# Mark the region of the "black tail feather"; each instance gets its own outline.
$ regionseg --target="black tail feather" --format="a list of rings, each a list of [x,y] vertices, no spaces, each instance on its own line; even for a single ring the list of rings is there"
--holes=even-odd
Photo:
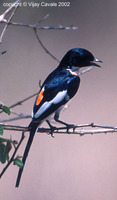
[[[24,153],[22,160],[23,164],[23,167],[19,169],[19,170],[16,183],[16,187],[18,187],[20,183],[21,178],[25,164],[26,160],[27,159],[30,148],[33,141],[33,139],[35,135],[36,130],[39,124],[37,126],[36,122],[35,124],[33,124],[32,128],[31,125],[29,125],[30,131],[29,139],[28,140]]]

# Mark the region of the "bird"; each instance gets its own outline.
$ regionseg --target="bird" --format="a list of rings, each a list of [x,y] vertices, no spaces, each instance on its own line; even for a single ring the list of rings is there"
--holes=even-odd
[[[29,132],[29,138],[26,146],[22,160],[24,166],[20,168],[16,182],[16,187],[18,187],[20,183],[20,181],[25,164],[30,148],[34,138],[35,134],[42,123],[45,121],[47,122],[50,128],[50,133],[53,137],[53,132],[55,127],[50,123],[50,117],[53,116],[54,120],[57,122],[62,124],[66,126],[66,129],[68,133],[70,128],[74,126],[60,120],[59,117],[60,113],[63,109],[67,102],[71,100],[74,97],[78,90],[80,84],[79,69],[83,67],[93,66],[100,67],[101,67],[98,63],[102,63],[102,61],[94,57],[92,53],[87,50],[83,48],[73,48],[68,51],[62,59],[56,69],[48,75],[41,87],[34,103],[32,115],[32,119],[28,127]]]

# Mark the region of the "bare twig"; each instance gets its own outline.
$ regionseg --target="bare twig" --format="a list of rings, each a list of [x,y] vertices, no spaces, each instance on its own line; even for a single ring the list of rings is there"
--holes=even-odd
[[[15,12],[13,12],[13,16],[9,19],[11,20],[7,20],[4,18],[15,8],[17,9],[21,0],[18,0],[9,8],[1,15],[0,16],[0,23],[5,23],[7,25],[20,26],[29,27],[27,28],[31,28],[35,29],[34,28],[38,29],[47,30],[53,29],[54,30],[76,30],[79,28],[72,25],[67,27],[68,26],[61,26],[63,25],[55,26],[39,26],[36,24],[31,24],[21,23],[13,22],[11,21],[12,17],[13,17]],[[43,21],[44,19],[48,17],[48,15],[46,15],[43,19],[39,20],[39,23]]]
[[[83,70],[79,73],[79,76],[83,74],[92,70],[93,68],[93,66],[89,67],[87,69]]]
[[[2,21],[4,22],[0,22],[1,23],[3,23],[15,26],[25,27],[35,29],[33,28],[44,30],[77,30],[78,28],[79,27],[75,27],[71,25],[72,26],[61,26],[63,25],[55,26],[39,26],[36,24],[30,24],[22,23],[12,22]]]
[[[39,43],[46,53],[48,54],[55,60],[59,63],[60,61],[47,49],[44,45],[40,39],[39,34],[38,36],[37,30],[38,29],[34,28],[34,31],[37,39]]]
[[[1,34],[0,38],[0,42],[1,44],[4,35],[7,28],[15,13],[18,7],[20,2],[21,2],[21,0],[17,0],[13,5],[12,3],[12,6],[7,9],[0,17],[0,23],[6,23],[6,24]],[[10,16],[8,20],[5,19],[5,17],[12,11],[13,9],[13,11]]]
[[[0,178],[1,178],[7,169],[14,160],[16,154],[24,138],[25,138],[24,133],[23,131],[22,134],[22,135],[20,140],[16,148],[15,149],[15,150],[11,158],[7,164],[3,169],[1,173],[0,174]]]
[[[30,118],[31,118],[31,115],[21,114],[20,114],[16,117],[15,117],[3,119],[0,120],[0,123],[7,122],[9,122],[23,119]]]
[[[0,17],[0,21],[1,23],[3,19],[4,20],[6,17],[13,9],[18,7],[20,2],[23,0],[17,0],[11,5],[12,6],[8,8]],[[6,19],[5,21],[7,21]]]
[[[11,125],[0,123],[0,127],[1,125],[4,129],[5,130],[19,131],[28,131],[28,127],[21,126],[15,125]]]
[[[24,99],[17,102],[9,106],[10,109],[15,107],[19,105],[23,105],[21,104],[28,100],[32,98],[38,94],[37,92],[29,96]],[[0,111],[1,114],[3,111]]]
[[[42,42],[37,32],[37,29],[35,28],[33,29],[37,39],[39,43],[46,53],[48,54],[55,60],[59,63],[60,61],[47,49]],[[48,16],[49,18],[49,14],[47,14],[47,15],[40,20],[39,20],[38,24],[39,24],[46,19],[47,19]]]
[[[4,55],[2,54],[6,53],[6,51],[2,51],[1,53],[0,51],[0,55]]]
[[[31,118],[31,115],[29,115],[21,113],[17,113],[11,110],[10,109],[11,112],[12,113],[16,115],[16,117],[7,118],[3,119],[0,119],[0,123],[7,122],[9,122],[22,119]],[[22,100],[19,101],[15,103],[8,107],[11,108],[9,109],[13,108],[19,105],[23,105],[21,104],[28,100],[32,98],[38,94],[36,93],[35,93],[31,95]],[[40,83],[39,87],[41,87],[41,81],[39,81],[39,85]],[[2,110],[1,109],[0,113],[4,112]]]
[[[12,109],[10,109],[10,113],[11,113],[17,116],[19,116],[19,117],[24,117],[25,116],[25,114],[22,113],[15,112]],[[28,116],[26,115],[26,117]],[[24,116],[23,115],[24,115]]]
[[[38,25],[39,24],[49,17],[49,14],[46,15],[41,19],[38,21]]]
[[[21,100],[16,103],[11,105],[11,106],[8,107],[11,108],[15,107],[19,105],[23,105],[21,104],[28,100],[37,95],[38,93],[37,92],[33,94],[28,97],[24,98],[26,99]]]
[[[117,132],[117,126],[109,126],[99,125],[92,123],[88,124],[84,124],[78,125],[75,126],[75,131],[71,131],[68,133],[73,134],[83,135],[92,134],[90,135],[94,134],[109,133]],[[28,127],[20,126],[11,125],[5,124],[0,123],[0,127],[1,125],[4,129],[5,130],[21,131],[29,132]],[[66,129],[66,127],[56,127],[54,133],[57,134],[67,134]],[[50,128],[39,128],[38,131],[40,133],[48,133],[50,132]],[[79,128],[86,128],[88,127],[92,127],[93,129],[88,130],[84,129],[78,131]],[[101,129],[96,129],[96,128],[100,128]]]
[[[11,113],[15,114],[16,116],[16,117],[1,119],[0,118],[0,123],[7,122],[11,122],[12,121],[24,119],[29,118],[31,118],[31,115],[23,114],[24,113],[19,113],[13,112],[11,109]],[[15,103],[8,107],[10,108],[10,109],[15,107],[19,105],[23,105],[21,104],[28,100],[32,98],[38,94],[36,93],[35,93],[31,95],[22,100],[19,101]],[[0,114],[3,112],[1,109]]]
[[[117,125],[116,127],[110,126],[99,125],[92,123],[90,124],[85,124],[76,126],[75,129],[78,128],[84,128],[89,127],[96,128],[100,128],[102,129],[91,130],[87,130],[83,129],[78,131],[68,132],[71,134],[75,134],[75,135],[77,134],[81,136],[87,135],[88,134],[92,135],[94,134],[111,133],[117,133]],[[17,146],[14,151],[13,156],[12,154],[11,158],[7,164],[3,169],[0,175],[0,179],[1,178],[7,169],[13,161],[18,150],[24,138],[24,132],[29,132],[28,127],[19,126],[3,124],[0,124],[4,129],[5,130],[11,130],[18,131],[22,131],[22,136]],[[69,134],[65,131],[66,129],[66,127],[58,127],[60,128],[55,128],[54,134]],[[38,132],[43,133],[48,133],[50,132],[50,128],[40,128],[39,127]]]

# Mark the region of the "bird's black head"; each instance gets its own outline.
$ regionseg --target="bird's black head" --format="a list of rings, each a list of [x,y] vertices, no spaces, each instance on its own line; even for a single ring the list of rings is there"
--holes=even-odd
[[[65,55],[61,61],[59,67],[60,68],[66,68],[68,66],[72,67],[73,66],[79,67],[79,68],[87,66],[95,66],[99,67],[101,66],[94,62],[102,62],[102,61],[94,57],[92,53],[85,49],[81,48],[75,48],[70,50],[65,54]]]

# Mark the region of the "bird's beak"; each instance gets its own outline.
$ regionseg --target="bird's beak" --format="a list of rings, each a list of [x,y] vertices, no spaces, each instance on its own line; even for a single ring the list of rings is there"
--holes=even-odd
[[[98,67],[102,67],[101,66],[94,62],[98,62],[102,63],[102,61],[96,58],[94,58],[94,60],[90,62],[90,65]]]

